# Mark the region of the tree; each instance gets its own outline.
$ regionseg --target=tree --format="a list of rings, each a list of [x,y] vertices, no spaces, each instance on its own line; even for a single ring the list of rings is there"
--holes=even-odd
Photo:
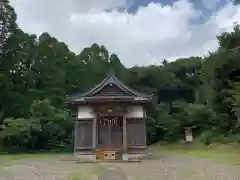
[[[16,28],[17,27],[16,22],[16,15],[13,8],[9,5],[9,1],[7,0],[2,0],[0,3],[0,51],[3,47],[4,42],[5,43],[7,38],[11,35]]]
[[[162,62],[163,66],[165,66],[169,63],[168,62],[165,58]]]
[[[239,25],[235,26],[233,31],[223,33],[217,37],[220,46],[217,51],[209,53],[205,58],[197,57],[181,58],[171,62],[163,61],[161,65],[137,66],[127,69],[122,63],[117,54],[109,52],[104,45],[94,44],[85,48],[78,54],[71,52],[65,43],[59,41],[48,33],[42,33],[39,38],[24,32],[16,25],[16,16],[8,1],[2,1],[0,14],[1,32],[0,75],[0,143],[4,145],[6,151],[21,151],[41,149],[70,149],[72,145],[72,113],[65,103],[66,94],[73,93],[82,93],[97,85],[111,70],[120,79],[131,87],[141,92],[154,95],[156,102],[156,107],[151,107],[148,123],[148,144],[161,140],[170,141],[177,141],[183,138],[185,126],[193,126],[195,135],[207,144],[213,141],[240,141],[239,123],[240,113],[240,99],[239,94],[240,80],[239,76],[240,72],[239,56],[240,34]]]
[[[240,0],[233,0],[233,2],[235,5],[239,5],[240,4]]]

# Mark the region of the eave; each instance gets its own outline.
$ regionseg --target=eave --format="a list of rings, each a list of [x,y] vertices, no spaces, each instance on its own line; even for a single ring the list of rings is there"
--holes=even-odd
[[[104,102],[108,101],[109,102],[113,101],[114,102],[121,102],[125,101],[133,102],[131,101],[138,102],[148,102],[152,100],[152,95],[148,95],[138,92],[137,91],[130,88],[125,85],[112,74],[110,74],[100,83],[95,87],[89,91],[83,94],[79,94],[69,95],[67,96],[66,101],[69,104],[77,104],[81,103],[82,104],[92,102],[104,101]],[[96,93],[100,91],[109,84],[114,84],[119,87],[122,91],[126,93],[126,96],[114,96],[102,97],[94,96]]]
[[[153,101],[150,99],[134,97],[103,97],[99,96],[101,97],[83,97],[79,99],[67,101],[68,104],[83,104],[96,103],[100,103],[105,102],[103,103],[112,102],[124,102],[132,104],[136,104],[134,103],[141,104],[150,103]]]

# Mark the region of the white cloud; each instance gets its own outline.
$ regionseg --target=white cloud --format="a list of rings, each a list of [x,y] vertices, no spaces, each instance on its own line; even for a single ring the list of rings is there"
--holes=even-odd
[[[27,32],[39,34],[45,30],[60,40],[66,42],[73,51],[79,52],[85,47],[95,43],[104,44],[110,51],[118,54],[122,62],[128,67],[136,64],[140,65],[155,64],[159,64],[165,58],[173,60],[179,57],[185,57],[193,55],[202,55],[217,48],[216,34],[223,31],[232,29],[233,22],[240,21],[240,11],[239,7],[228,4],[208,18],[208,20],[202,24],[192,23],[202,14],[194,8],[193,4],[186,0],[179,0],[171,6],[164,6],[158,3],[151,3],[147,6],[139,8],[135,14],[131,13],[114,11],[108,12],[102,10],[112,8],[129,5],[129,1],[125,0],[111,1],[113,0],[93,0],[89,1],[81,0],[61,1],[53,0],[49,1],[45,0],[13,0],[11,1],[17,12],[19,25]],[[113,2],[119,2],[114,5]]]
[[[211,10],[217,9],[216,8],[219,2],[220,4],[221,0],[202,0],[203,5],[208,9]]]

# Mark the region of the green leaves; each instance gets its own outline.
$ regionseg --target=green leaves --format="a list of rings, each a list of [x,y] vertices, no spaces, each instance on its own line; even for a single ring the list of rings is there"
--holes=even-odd
[[[83,49],[78,55],[70,51],[65,43],[59,41],[48,33],[44,33],[38,38],[34,35],[30,35],[19,29],[16,23],[16,13],[6,0],[0,4],[5,10],[0,12],[0,22],[2,22],[0,38],[0,112],[1,138],[7,148],[40,149],[50,149],[71,146],[72,138],[72,114],[66,109],[65,98],[68,93],[82,93],[97,85],[111,69],[117,77],[134,89],[155,95],[157,108],[152,108],[149,114],[150,118],[148,122],[149,143],[160,140],[178,140],[183,138],[185,126],[194,126],[194,134],[208,140],[208,137],[217,134],[223,134],[223,136],[239,134],[240,120],[240,63],[239,58],[240,34],[239,25],[235,26],[233,32],[226,32],[217,37],[220,46],[218,50],[203,58],[199,57],[182,58],[172,62],[159,60],[159,65],[152,65],[145,67],[134,67],[127,69],[116,54],[111,54],[104,45],[94,44]]]
[[[2,51],[2,49],[5,44],[8,37],[14,32],[17,27],[16,22],[16,15],[13,8],[9,5],[9,1],[8,0],[4,0],[0,2],[0,54]]]
[[[73,127],[72,124],[72,119],[70,113],[66,110],[61,109],[57,109],[51,105],[47,99],[43,101],[36,101],[32,104],[29,118],[8,118],[4,119],[3,124],[1,128],[1,139],[10,150],[13,147],[18,147],[18,149],[25,148],[30,145],[32,149],[36,148],[47,149],[45,148],[51,149],[58,148],[58,145],[64,144],[66,140],[71,140],[71,137],[69,137],[69,132],[71,132]],[[53,147],[53,141],[55,142]]]
[[[235,5],[239,5],[240,4],[240,0],[232,0],[234,4]]]

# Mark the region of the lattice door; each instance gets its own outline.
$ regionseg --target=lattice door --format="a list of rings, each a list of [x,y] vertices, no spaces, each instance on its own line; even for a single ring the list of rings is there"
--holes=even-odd
[[[98,148],[103,148],[112,149],[116,148],[117,149],[121,149],[122,147],[122,135],[123,129],[122,131],[123,125],[122,117],[120,116],[99,116],[98,119]]]

